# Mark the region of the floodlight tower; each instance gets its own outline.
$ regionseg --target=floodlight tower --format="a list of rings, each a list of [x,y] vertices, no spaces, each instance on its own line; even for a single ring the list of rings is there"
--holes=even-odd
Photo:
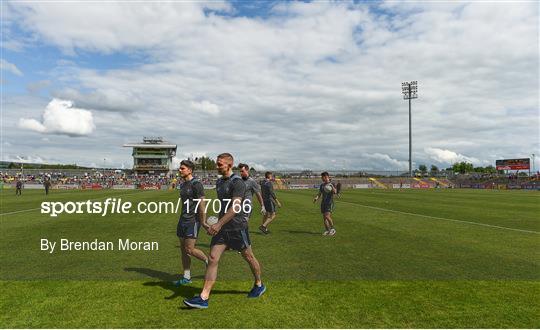
[[[409,176],[412,177],[412,130],[411,125],[412,127],[411,114],[411,100],[418,98],[417,93],[418,89],[417,85],[417,81],[413,81],[409,82],[402,82],[402,92],[404,99],[409,101],[409,158]]]

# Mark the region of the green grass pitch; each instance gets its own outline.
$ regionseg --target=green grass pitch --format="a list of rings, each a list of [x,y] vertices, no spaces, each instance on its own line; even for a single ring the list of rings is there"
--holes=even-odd
[[[204,266],[194,259],[192,270],[193,284],[179,289],[169,283],[178,278],[181,269],[176,231],[177,216],[173,214],[133,214],[123,215],[63,214],[56,218],[41,214],[39,209],[41,201],[66,201],[101,200],[113,196],[134,202],[145,201],[176,201],[177,193],[173,191],[54,191],[46,197],[43,191],[25,190],[22,197],[16,197],[13,190],[1,191],[0,287],[0,328],[52,327],[193,328],[258,328],[265,327],[298,328],[362,328],[459,328],[466,327],[495,328],[540,328],[540,192],[529,191],[445,190],[347,190],[336,202],[334,217],[337,233],[336,237],[322,237],[323,226],[318,206],[311,203],[315,190],[276,191],[283,204],[268,236],[259,235],[260,214],[255,213],[251,220],[250,233],[255,254],[261,263],[268,291],[260,299],[247,299],[246,295],[252,284],[249,268],[236,252],[227,252],[221,260],[218,279],[207,310],[191,310],[183,307],[182,300],[200,292]],[[122,239],[159,242],[159,251],[86,251],[49,253],[40,251],[40,238],[57,239],[115,241]],[[210,238],[201,230],[200,248],[208,252]],[[211,191],[206,197],[216,197]]]

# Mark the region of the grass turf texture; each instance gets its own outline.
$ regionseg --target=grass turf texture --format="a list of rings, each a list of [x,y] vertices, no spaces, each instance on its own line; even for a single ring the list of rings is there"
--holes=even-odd
[[[251,221],[251,237],[255,253],[263,267],[263,278],[269,287],[267,293],[258,300],[245,297],[252,284],[248,267],[236,253],[227,251],[220,264],[218,280],[207,311],[184,310],[181,300],[200,292],[203,268],[200,262],[193,261],[194,284],[183,288],[175,288],[169,283],[181,273],[178,245],[175,233],[177,216],[171,214],[149,215],[137,214],[100,216],[89,214],[60,215],[57,219],[40,214],[38,209],[41,201],[69,201],[98,200],[113,196],[134,202],[176,200],[176,192],[90,191],[55,191],[47,197],[40,191],[25,190],[23,197],[16,197],[13,190],[3,190],[1,197],[1,232],[0,249],[1,327],[344,327],[484,327],[536,328],[540,326],[539,280],[540,275],[539,236],[540,193],[527,191],[441,190],[349,190],[337,201],[334,216],[337,232],[336,237],[324,237],[318,206],[310,203],[315,191],[278,191],[283,205],[268,237],[256,232],[260,219],[256,212]],[[160,251],[87,251],[47,253],[39,250],[40,238],[59,239],[116,241],[120,238],[159,241]],[[200,247],[206,252],[210,238],[201,231]]]

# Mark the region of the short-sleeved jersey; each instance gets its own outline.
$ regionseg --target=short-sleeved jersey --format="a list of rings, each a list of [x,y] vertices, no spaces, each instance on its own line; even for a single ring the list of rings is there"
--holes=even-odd
[[[274,192],[273,187],[272,181],[266,179],[262,181],[261,186],[262,197],[264,201],[268,201],[277,199]]]
[[[200,217],[196,208],[199,203],[193,199],[199,199],[204,198],[204,190],[203,186],[199,180],[193,177],[190,181],[186,181],[181,183],[178,188],[180,192],[180,196],[182,200],[182,212],[180,217],[180,221],[192,223],[200,221]]]
[[[253,197],[254,194],[259,193],[261,192],[261,188],[259,184],[252,178],[250,177],[246,177],[248,178],[242,178],[246,186],[246,192],[245,199],[250,201],[251,204]]]
[[[319,190],[321,194],[322,199],[321,200],[321,204],[328,205],[332,204],[333,202],[333,191],[327,192],[324,189],[324,187],[328,184],[322,183],[320,186]],[[330,185],[333,187],[334,187],[332,183],[327,183]]]
[[[221,231],[235,231],[247,228],[247,219],[249,215],[243,212],[244,208],[243,202],[246,195],[246,185],[240,176],[233,174],[231,176],[219,178],[216,184],[217,196],[221,203],[221,208],[219,218],[223,217],[223,216],[233,204],[232,202],[233,198],[241,197],[240,212],[236,213],[233,218],[222,227]]]

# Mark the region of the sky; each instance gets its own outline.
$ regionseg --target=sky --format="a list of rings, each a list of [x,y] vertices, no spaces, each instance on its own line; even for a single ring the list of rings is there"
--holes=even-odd
[[[458,161],[470,161],[476,166],[494,165],[496,159],[536,157],[536,170],[540,165],[539,74],[539,6],[537,2],[383,1],[355,2],[244,2],[195,1],[150,3],[141,1],[111,2],[1,2],[1,160],[131,168],[131,151],[122,144],[141,141],[144,136],[159,136],[178,145],[177,160],[193,156],[213,157],[225,151],[258,169],[399,170],[408,169],[408,103],[401,95],[401,82],[418,80],[418,98],[412,101],[413,168],[421,164],[445,168]]]

